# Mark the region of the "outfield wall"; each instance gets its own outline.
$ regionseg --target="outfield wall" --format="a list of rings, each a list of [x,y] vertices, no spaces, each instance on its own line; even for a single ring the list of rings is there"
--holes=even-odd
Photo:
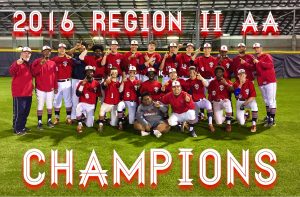
[[[276,54],[272,54],[272,55],[274,62],[277,78],[300,78],[300,54],[291,54],[285,53],[279,54],[281,53]],[[8,68],[12,63],[14,61],[19,58],[20,53],[16,52],[1,52],[0,50],[0,76],[9,76]],[[39,52],[33,52],[31,57],[31,61],[41,56]],[[234,57],[236,55],[233,51],[232,54],[229,54],[230,57]],[[160,51],[162,55],[166,52]],[[52,53],[52,56],[56,55],[56,53]],[[216,56],[216,53],[212,55]]]

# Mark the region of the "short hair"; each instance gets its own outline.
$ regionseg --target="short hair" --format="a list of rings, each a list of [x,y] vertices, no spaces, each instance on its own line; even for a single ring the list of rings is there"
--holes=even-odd
[[[112,67],[110,70],[112,71],[113,70],[118,70],[117,67]]]
[[[150,44],[155,44],[153,45],[157,46],[157,42],[153,40],[148,43]]]
[[[104,47],[102,45],[96,44],[94,46],[93,44],[92,50],[94,51],[98,49],[101,49],[99,50],[104,51]]]
[[[143,98],[147,96],[151,97],[151,95],[147,92],[145,92],[141,94],[141,100],[143,100]]]

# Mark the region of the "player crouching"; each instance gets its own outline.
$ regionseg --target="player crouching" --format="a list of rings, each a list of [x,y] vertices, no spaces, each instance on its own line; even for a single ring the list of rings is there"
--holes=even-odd
[[[237,119],[239,123],[239,124],[244,125],[245,123],[245,108],[250,108],[252,112],[252,123],[251,132],[256,132],[256,123],[258,116],[258,107],[255,99],[256,95],[256,93],[253,82],[249,81],[246,77],[246,73],[244,69],[239,69],[238,72],[238,80],[233,84],[234,92],[235,95],[237,99],[236,105]]]
[[[124,112],[126,107],[128,110],[129,124],[133,124],[134,123],[137,105],[138,97],[137,93],[140,83],[140,81],[136,79],[135,74],[136,76],[136,67],[130,65],[129,70],[129,77],[124,79],[120,87],[120,92],[124,93],[123,94],[123,101],[120,102],[117,107],[119,124],[118,123],[119,130],[123,130],[125,116]]]
[[[149,93],[143,93],[141,97],[142,102],[139,106],[137,110],[136,117],[137,120],[134,123],[134,128],[139,131],[141,132],[141,136],[146,136],[153,132],[153,133],[157,138],[161,137],[162,133],[167,132],[169,131],[170,127],[167,123],[167,122],[163,120],[164,112],[165,114],[168,110],[167,106],[162,105],[158,102],[153,101]]]
[[[186,121],[189,123],[189,130],[192,137],[197,137],[197,136],[194,130],[194,125],[196,122],[195,105],[193,101],[192,96],[182,90],[180,82],[176,81],[172,82],[172,92],[169,92],[169,93],[162,97],[161,102],[166,105],[170,105],[172,109],[172,113],[168,120],[168,122],[170,126],[174,126],[178,125],[181,128],[180,123],[182,123]]]
[[[77,132],[81,133],[83,129],[82,120],[84,119],[82,115],[86,116],[85,117],[85,125],[88,127],[92,127],[94,122],[94,112],[96,100],[96,98],[100,96],[101,92],[100,85],[98,81],[94,80],[93,75],[94,77],[95,67],[88,65],[85,68],[86,74],[86,78],[82,81],[80,81],[77,87],[76,94],[79,98],[79,102],[76,108],[76,116],[78,121]]]
[[[119,89],[121,84],[118,80],[118,70],[115,66],[110,69],[110,76],[106,77],[108,78],[103,82],[102,87],[104,90],[105,94],[103,103],[100,108],[99,117],[99,124],[98,131],[102,132],[103,130],[103,124],[105,116],[105,112],[106,113],[110,112],[111,116],[110,126],[117,126],[117,121],[118,123],[117,116],[117,106],[120,101],[120,94]]]
[[[213,104],[214,119],[215,119],[216,124],[220,125],[223,123],[224,119],[223,114],[223,110],[225,110],[226,114],[225,121],[226,119],[226,130],[227,132],[231,132],[231,124],[232,108],[230,98],[229,100],[230,90],[232,85],[231,81],[227,80],[223,77],[224,75],[224,68],[218,65],[215,69],[215,76],[216,76],[210,83],[208,87],[209,100],[211,100]]]

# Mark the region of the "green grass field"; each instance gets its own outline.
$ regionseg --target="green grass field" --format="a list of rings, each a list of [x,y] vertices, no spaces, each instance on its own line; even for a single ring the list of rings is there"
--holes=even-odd
[[[68,126],[63,123],[52,129],[45,129],[39,132],[36,128],[36,99],[34,98],[28,124],[32,131],[24,136],[14,136],[12,129],[12,100],[10,88],[11,78],[0,78],[0,148],[1,152],[0,179],[0,196],[7,195],[13,196],[28,195],[75,196],[79,195],[140,196],[149,195],[166,196],[174,195],[179,196],[214,196],[218,195],[243,196],[252,196],[256,195],[267,196],[287,196],[300,195],[300,184],[299,180],[300,170],[300,126],[299,105],[300,95],[299,91],[300,79],[282,79],[278,80],[277,101],[277,126],[266,130],[262,125],[262,120],[265,115],[265,108],[259,90],[257,99],[259,107],[258,133],[251,134],[249,130],[250,123],[247,128],[234,124],[232,133],[228,134],[224,132],[224,128],[218,127],[216,133],[210,134],[206,127],[206,122],[201,123],[195,127],[199,138],[190,138],[186,134],[175,132],[169,132],[158,139],[153,136],[141,137],[132,128],[122,132],[107,126],[101,134],[97,133],[95,129],[85,129],[84,133],[79,135],[75,131],[76,125]],[[173,164],[169,172],[158,176],[158,185],[155,190],[150,187],[149,166],[149,157],[146,158],[146,186],[142,188],[137,187],[137,178],[130,185],[123,180],[120,188],[113,187],[112,157],[114,148],[129,167],[144,149],[148,154],[151,148],[164,148],[172,154]],[[215,148],[222,156],[222,177],[220,185],[216,188],[208,191],[201,186],[198,181],[198,158],[202,151],[208,148]],[[263,190],[256,186],[254,179],[255,168],[254,159],[256,152],[263,148],[269,148],[275,152],[278,161],[275,167],[278,176],[276,185],[271,190]],[[50,149],[57,149],[61,158],[64,158],[66,149],[73,149],[74,155],[74,186],[70,189],[66,188],[64,175],[59,178],[59,186],[55,189],[50,188]],[[46,171],[46,182],[39,190],[32,191],[25,186],[22,179],[22,159],[25,152],[32,148],[38,148],[46,155],[46,163],[41,166],[35,166],[32,172],[35,176],[38,171]],[[249,149],[250,155],[250,187],[244,187],[239,178],[235,179],[235,187],[229,190],[226,185],[226,152],[228,148],[239,160],[243,149]],[[83,170],[93,149],[95,150],[103,168],[108,171],[108,188],[104,190],[100,189],[96,182],[91,182],[86,190],[79,189],[79,170]],[[194,155],[191,164],[190,173],[194,186],[191,190],[182,190],[177,186],[181,173],[181,162],[178,156],[179,148],[193,148]],[[61,113],[63,118],[65,113]]]

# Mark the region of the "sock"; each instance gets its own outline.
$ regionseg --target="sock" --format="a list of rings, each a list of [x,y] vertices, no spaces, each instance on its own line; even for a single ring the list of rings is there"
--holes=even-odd
[[[51,121],[52,117],[52,114],[48,114],[47,118],[48,116],[48,122]]]
[[[42,123],[42,118],[43,110],[37,110],[37,115],[39,124],[40,123]]]
[[[78,126],[82,126],[82,121],[80,119],[78,122]]]
[[[119,120],[119,122],[123,122],[125,119],[124,112],[122,111],[118,111],[118,115],[117,116]]]
[[[189,130],[190,132],[194,130],[194,124],[189,124]]]
[[[59,119],[60,113],[60,109],[55,109],[55,117]]]
[[[270,115],[272,123],[273,121],[274,123],[275,119],[276,108],[271,108],[270,111]]]
[[[67,118],[70,119],[71,117],[71,112],[72,108],[66,108],[66,110]]]
[[[213,112],[209,112],[207,113],[208,117],[208,123],[211,124],[212,124],[212,120]]]
[[[231,124],[231,119],[232,113],[226,113],[226,119],[225,117],[226,123],[227,124]]]
[[[258,111],[252,111],[252,125],[256,125],[257,120],[258,116]]]
[[[42,116],[38,116],[38,123],[42,123]]]
[[[103,120],[99,119],[99,125],[103,125]]]
[[[269,106],[266,106],[267,117],[269,118],[270,116],[270,110]]]

